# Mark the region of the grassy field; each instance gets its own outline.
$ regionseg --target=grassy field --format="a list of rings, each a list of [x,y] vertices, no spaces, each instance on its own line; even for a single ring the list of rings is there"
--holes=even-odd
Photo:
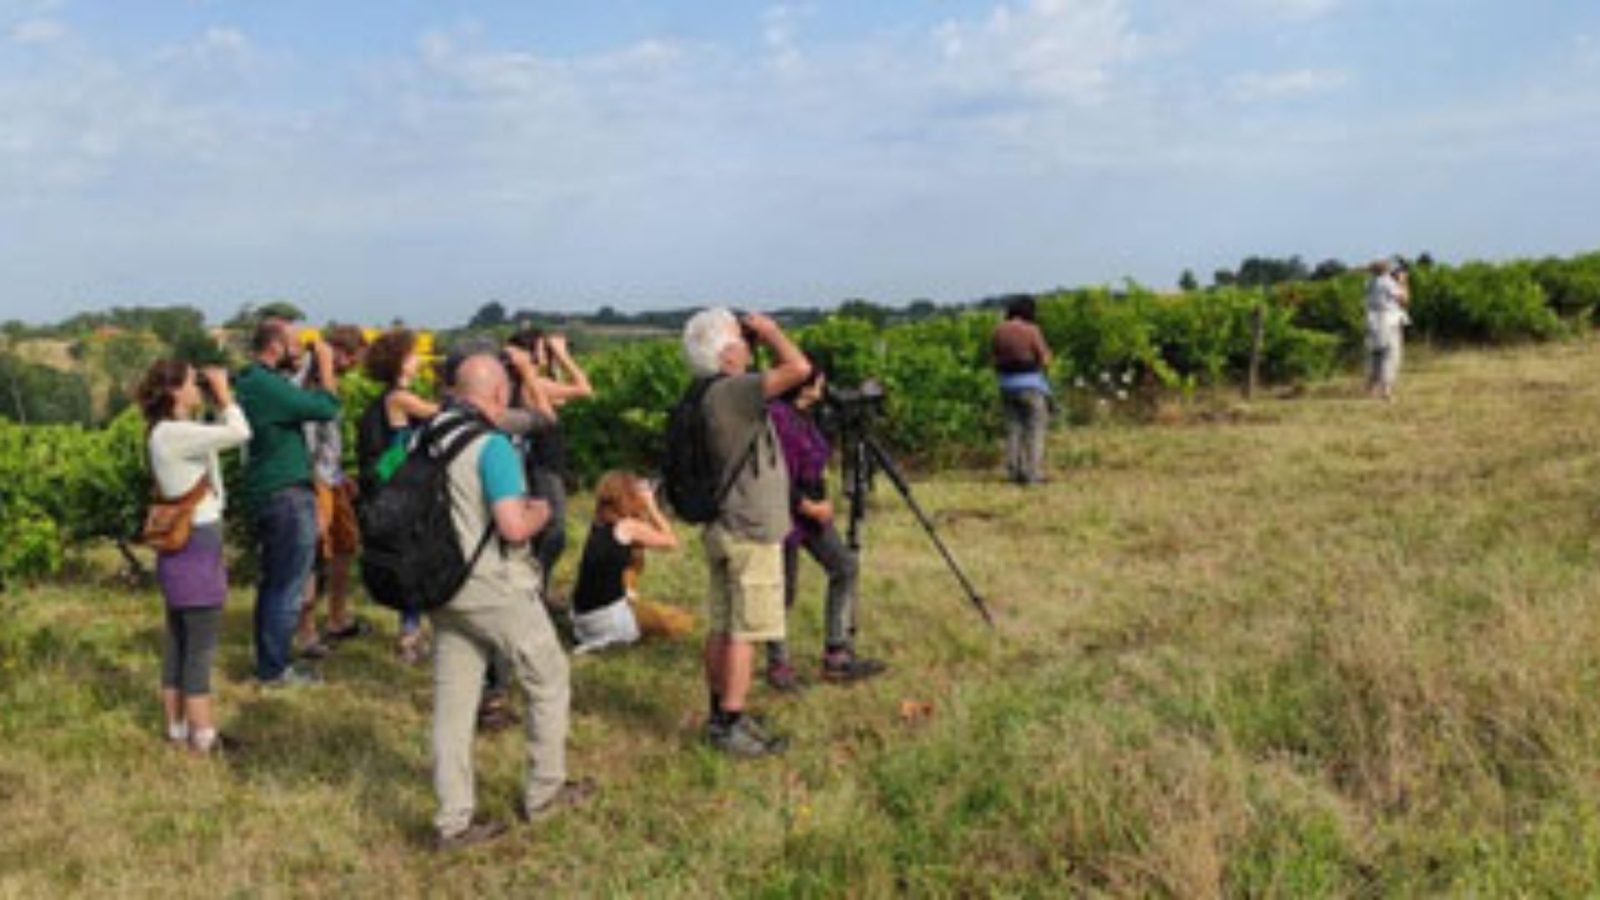
[[[324,667],[330,684],[304,693],[263,695],[247,683],[249,594],[232,597],[219,675],[223,725],[248,745],[224,761],[193,761],[162,746],[154,694],[161,631],[158,595],[109,585],[48,586],[0,598],[0,895],[419,895],[884,896],[1593,894],[1600,885],[1600,576],[1595,565],[1600,347],[1583,341],[1557,347],[1419,358],[1392,407],[1362,400],[1352,383],[1327,384],[1292,398],[1167,412],[1160,425],[1089,427],[1056,436],[1052,484],[1024,494],[988,472],[953,472],[917,482],[916,491],[998,610],[998,631],[986,632],[916,525],[884,486],[869,525],[862,649],[892,662],[885,678],[850,688],[817,686],[795,699],[755,696],[796,747],[785,759],[734,764],[702,748],[697,645],[657,645],[574,663],[573,770],[602,782],[594,806],[478,850],[442,858],[425,849],[432,806],[427,757],[428,676],[390,659],[391,617],[369,610],[385,637],[342,649]],[[487,813],[509,821],[521,778],[522,736],[480,737],[479,798]],[[652,595],[699,607],[698,550],[654,562],[645,580]],[[810,567],[792,628],[797,654],[810,661],[820,648],[820,577]],[[906,700],[932,709],[903,716]]]

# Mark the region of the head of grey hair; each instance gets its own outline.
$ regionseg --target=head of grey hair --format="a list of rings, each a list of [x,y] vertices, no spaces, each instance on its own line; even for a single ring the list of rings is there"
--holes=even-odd
[[[714,375],[721,371],[723,350],[736,339],[737,319],[727,308],[716,307],[702,310],[689,319],[685,326],[683,334],[683,352],[687,363],[696,377],[703,377]]]

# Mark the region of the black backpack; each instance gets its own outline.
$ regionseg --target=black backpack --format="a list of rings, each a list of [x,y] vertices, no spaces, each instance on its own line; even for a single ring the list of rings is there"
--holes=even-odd
[[[475,415],[454,412],[438,416],[415,436],[404,462],[361,508],[362,578],[370,596],[381,605],[406,612],[428,611],[444,606],[454,598],[481,557],[494,531],[490,521],[470,558],[463,555],[453,517],[453,505],[448,474],[449,466],[469,444],[493,430]]]
[[[706,524],[714,521],[739,472],[754,454],[763,430],[758,428],[736,465],[732,467],[724,481],[711,449],[708,423],[703,402],[708,389],[721,375],[696,379],[669,414],[665,438],[666,446],[663,456],[662,478],[666,499],[679,518],[694,524]]]
[[[377,462],[394,441],[395,429],[390,426],[385,405],[392,389],[383,392],[368,405],[357,421],[355,447],[359,486],[363,497],[375,491],[380,482],[377,473]]]

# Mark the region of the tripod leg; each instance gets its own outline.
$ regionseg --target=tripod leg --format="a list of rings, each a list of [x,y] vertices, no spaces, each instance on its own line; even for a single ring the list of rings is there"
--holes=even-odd
[[[886,473],[906,504],[943,557],[947,565],[963,587],[969,600],[990,627],[994,624],[989,609],[937,532],[934,525],[915,499],[905,478],[886,451],[868,435],[862,438],[863,446],[870,451],[877,465]]]

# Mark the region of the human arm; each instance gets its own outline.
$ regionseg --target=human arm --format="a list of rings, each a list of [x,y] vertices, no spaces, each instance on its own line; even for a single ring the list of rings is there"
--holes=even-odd
[[[615,535],[620,543],[647,549],[664,550],[675,550],[680,545],[674,529],[655,501],[653,490],[646,481],[641,490],[645,505],[644,518],[629,517],[621,519],[615,527]]]
[[[408,389],[396,389],[390,393],[386,401],[386,415],[391,426],[395,425],[396,420],[410,421],[432,419],[440,410],[439,404],[425,399]]]
[[[797,504],[797,508],[800,514],[820,527],[825,527],[834,520],[834,510],[831,501],[825,499],[817,500],[801,497]]]
[[[340,410],[338,398],[324,387],[302,388],[280,375],[259,369],[247,370],[240,386],[243,401],[253,422],[258,425],[295,424],[311,421],[329,421],[338,417]]]
[[[520,458],[505,435],[493,434],[487,437],[479,458],[479,472],[485,498],[489,505],[495,529],[502,540],[513,545],[526,542],[544,528],[550,518],[550,507],[545,500],[528,497]]]
[[[162,453],[177,458],[204,461],[213,453],[235,448],[249,441],[252,432],[242,409],[230,399],[229,403],[223,410],[221,423],[212,423],[172,420],[163,423],[156,437]]]
[[[1034,351],[1041,369],[1048,369],[1052,362],[1053,356],[1040,328],[1034,323],[1031,328],[1034,345]]]
[[[545,419],[553,421],[558,417],[546,387],[548,380],[541,376],[527,351],[520,347],[512,345],[505,348],[506,357],[514,371],[516,377],[514,381],[520,385],[521,398],[525,407],[537,413]]]
[[[762,314],[753,313],[743,317],[742,324],[773,352],[776,364],[762,373],[763,394],[769,399],[780,396],[803,383],[810,375],[811,363],[784,333],[774,320]]]
[[[542,388],[552,404],[557,407],[570,400],[592,397],[594,392],[587,374],[570,353],[565,336],[558,334],[547,337],[546,342],[554,368],[560,369],[567,381],[548,378],[543,379]]]

